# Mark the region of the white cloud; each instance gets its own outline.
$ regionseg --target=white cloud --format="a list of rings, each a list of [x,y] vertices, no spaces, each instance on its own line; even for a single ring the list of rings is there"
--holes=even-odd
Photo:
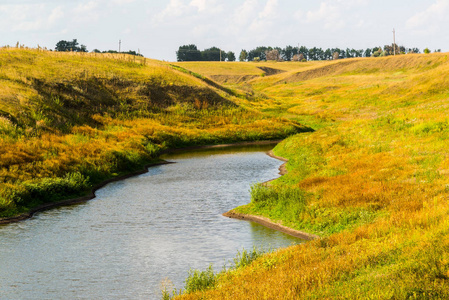
[[[196,8],[199,13],[204,13],[213,14],[222,11],[223,8],[222,5],[218,5],[216,0],[193,0],[188,4],[191,6]]]
[[[101,4],[97,1],[91,1],[83,3],[82,3],[75,7],[74,11],[76,15],[75,21],[83,23],[86,21],[97,21],[100,17],[99,9],[100,5]]]
[[[449,12],[449,0],[438,0],[431,5],[425,10],[416,14],[407,20],[406,25],[407,28],[419,33],[428,34],[434,33],[441,28],[441,22],[445,22],[447,26],[448,20],[447,16]]]
[[[157,23],[165,21],[168,18],[174,17],[178,17],[186,13],[188,9],[188,5],[185,4],[183,0],[170,0],[168,4],[165,9],[155,16],[154,21]]]
[[[265,5],[262,11],[258,13],[258,14],[257,18],[253,20],[250,26],[250,30],[261,33],[263,31],[267,31],[273,24],[278,15],[277,12],[278,4],[278,0],[268,0]]]
[[[321,2],[319,8],[315,10],[311,10],[304,12],[300,10],[295,13],[295,18],[301,21],[301,22],[310,24],[315,23],[321,24],[324,29],[330,30],[334,31],[346,27],[346,21],[350,18],[352,19],[352,23],[358,24],[358,26],[362,26],[365,22],[361,18],[354,13],[354,7],[367,5],[370,1],[366,0],[327,0]]]
[[[115,4],[121,5],[126,4],[132,3],[136,1],[134,0],[113,0],[112,2]]]
[[[322,23],[325,29],[339,29],[345,27],[345,22],[342,17],[342,13],[340,7],[337,5],[326,2],[322,2],[318,10],[314,11],[307,11],[305,21],[307,23]]]
[[[192,6],[197,7],[198,11],[205,11],[207,7],[207,4],[206,0],[192,0],[189,5]]]
[[[49,5],[43,4],[27,4],[17,5],[11,4],[13,5],[0,5],[0,10],[6,17],[0,19],[0,24],[2,28],[6,28],[14,32],[17,31],[35,31],[48,29],[55,25],[64,15],[63,8],[60,6],[51,9]]]
[[[52,25],[58,21],[58,20],[63,18],[64,16],[64,12],[61,6],[54,8],[51,13],[48,19],[49,24]]]
[[[241,29],[244,25],[249,24],[251,19],[256,15],[255,12],[255,7],[257,7],[258,1],[256,0],[246,0],[243,4],[235,9],[233,14],[231,18],[230,26],[235,30]]]
[[[268,0],[265,6],[263,11],[260,14],[259,12],[259,17],[260,19],[264,19],[271,18],[276,16],[276,12],[278,5],[278,0]]]

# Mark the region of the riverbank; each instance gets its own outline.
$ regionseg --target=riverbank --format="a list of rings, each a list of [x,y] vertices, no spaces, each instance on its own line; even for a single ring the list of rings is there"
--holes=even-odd
[[[143,174],[148,173],[148,168],[160,165],[173,163],[172,162],[162,161],[160,162],[153,163],[146,165],[143,169],[106,180],[92,187],[90,193],[84,196],[64,200],[51,203],[47,203],[34,208],[28,212],[21,214],[17,216],[6,218],[0,218],[0,224],[7,224],[22,221],[30,218],[36,213],[55,208],[63,206],[67,206],[79,204],[84,203],[95,198],[95,192],[101,188],[112,182],[120,181],[129,178]]]
[[[242,214],[232,210],[223,214],[223,216],[230,218],[241,220],[254,222],[264,226],[268,228],[276,230],[284,233],[307,241],[312,240],[319,238],[319,236],[296,230],[282,225],[274,222],[267,218],[259,216],[253,215]]]

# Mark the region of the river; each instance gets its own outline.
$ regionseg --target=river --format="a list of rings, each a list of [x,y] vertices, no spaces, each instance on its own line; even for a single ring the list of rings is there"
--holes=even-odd
[[[36,214],[33,218],[21,222],[0,226],[0,299],[161,299],[160,282],[167,277],[177,288],[181,288],[190,268],[204,270],[212,263],[216,271],[221,270],[226,261],[231,261],[240,250],[254,247],[277,248],[302,242],[297,239],[254,223],[226,218],[221,214],[237,206],[248,203],[250,199],[249,189],[252,184],[278,177],[278,168],[283,163],[264,154],[271,146],[252,146],[246,147],[205,150],[167,155],[163,158],[177,163],[152,167],[145,174],[109,184],[96,192],[96,198],[83,204],[58,208]]]

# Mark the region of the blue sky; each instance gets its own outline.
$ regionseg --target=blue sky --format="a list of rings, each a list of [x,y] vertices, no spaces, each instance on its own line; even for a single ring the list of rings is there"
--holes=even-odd
[[[96,48],[102,50],[118,50],[118,41],[122,40],[122,50],[138,50],[147,57],[171,61],[176,59],[175,52],[181,44],[196,44],[200,50],[214,46],[239,54],[241,49],[253,49],[258,46],[275,46],[284,47],[288,45],[326,48],[331,47],[363,49],[392,43],[393,36],[392,31],[395,27],[397,44],[409,47],[440,49],[444,52],[449,51],[449,0],[389,0],[321,0],[317,1],[291,0],[171,0],[148,1],[136,0],[0,0],[0,46],[15,45],[17,41],[31,47],[41,46],[53,49],[58,41],[76,39],[90,51]]]

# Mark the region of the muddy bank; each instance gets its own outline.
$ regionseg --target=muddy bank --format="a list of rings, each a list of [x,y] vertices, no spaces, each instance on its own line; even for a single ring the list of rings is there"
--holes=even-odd
[[[223,216],[236,219],[250,221],[255,222],[266,227],[276,230],[301,239],[307,240],[311,240],[315,239],[320,238],[319,236],[296,230],[282,225],[274,222],[267,218],[260,216],[244,214],[239,213],[232,210],[223,214]],[[266,153],[272,157],[285,162],[279,168],[279,175],[284,175],[287,173],[286,164],[288,160],[285,158],[277,156],[272,152],[274,151],[270,151]],[[271,181],[276,180],[275,179],[262,183],[266,185],[269,185]]]
[[[319,238],[318,236],[293,229],[271,221],[270,219],[264,217],[252,215],[242,214],[236,212],[232,210],[231,211],[224,213],[223,216],[236,219],[249,221],[254,222],[269,228],[282,232],[295,237],[306,240],[311,240]]]

